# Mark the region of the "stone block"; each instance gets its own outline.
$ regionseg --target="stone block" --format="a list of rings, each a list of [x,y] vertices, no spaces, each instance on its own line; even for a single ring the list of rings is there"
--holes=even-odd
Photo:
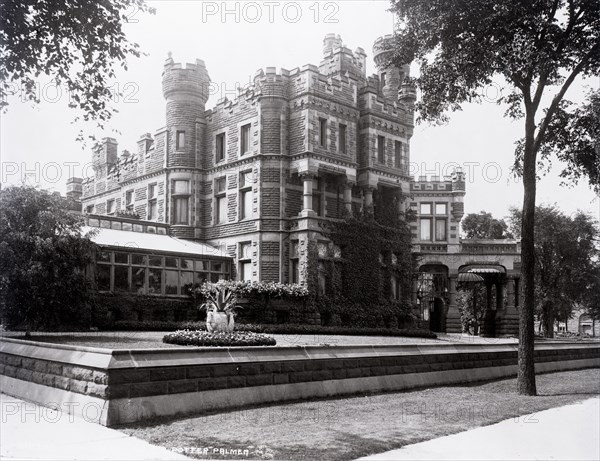
[[[118,384],[114,385],[108,385],[108,393],[107,397],[111,399],[129,398],[129,392],[130,384]]]
[[[280,373],[282,370],[282,363],[278,362],[265,362],[267,363],[262,363],[259,365],[260,373]]]
[[[209,366],[192,366],[190,367],[186,367],[185,377],[189,379],[198,378],[208,378],[212,376],[213,367]]]
[[[289,378],[289,382],[292,383],[303,382],[307,382],[312,381],[312,377],[313,373],[312,371],[301,371],[294,373],[290,373]]]
[[[191,379],[187,380],[170,381],[168,384],[168,393],[171,394],[189,392],[196,392],[198,389],[198,381],[196,380]]]
[[[94,370],[75,366],[63,366],[63,375],[76,380],[93,382],[93,376]]]
[[[300,361],[292,361],[290,362],[283,362],[281,367],[281,371],[285,373],[296,373],[304,371],[304,363]]]
[[[333,379],[333,370],[319,370],[313,372],[313,376],[312,377],[313,381],[322,381],[329,380]]]
[[[155,381],[153,382],[136,383],[130,385],[130,398],[149,396],[156,395],[168,394],[168,382],[162,381]]]
[[[10,366],[17,367],[21,367],[22,365],[22,358],[18,356],[8,355],[8,353],[5,357],[5,364]]]
[[[68,378],[64,376],[55,376],[54,381],[54,387],[65,390],[70,391],[71,385],[71,380]]]
[[[273,375],[273,384],[285,384],[289,383],[289,375],[285,373],[279,373]]]
[[[339,368],[341,369],[337,369],[333,370],[333,379],[345,379],[347,376],[347,369],[343,368]]]
[[[87,394],[87,389],[88,383],[87,381],[83,381],[72,379],[70,383],[70,391],[73,392],[80,394]]]
[[[213,366],[213,372],[212,376],[217,377],[224,377],[238,375],[240,368],[239,366],[235,365],[222,364],[218,364]]]
[[[15,377],[18,379],[26,381],[32,381],[33,370],[22,368],[17,368],[16,370]]]
[[[262,374],[260,375],[255,375],[247,376],[246,378],[246,382],[247,386],[255,386],[268,385],[273,384],[273,375],[271,374]]]
[[[59,363],[55,362],[48,362],[47,365],[47,373],[60,376],[63,374],[63,365]]]
[[[228,388],[232,388],[243,387],[251,384],[247,384],[247,380],[248,381],[258,376],[253,374],[254,375],[242,376],[231,376],[227,377],[227,386]]]
[[[87,394],[91,396],[106,399],[108,398],[108,386],[104,384],[99,384],[91,382],[92,383],[87,383]]]

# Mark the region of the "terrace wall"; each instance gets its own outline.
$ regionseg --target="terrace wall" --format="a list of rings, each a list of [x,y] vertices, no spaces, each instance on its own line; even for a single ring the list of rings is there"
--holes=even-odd
[[[218,348],[185,348],[130,350],[114,350],[68,346],[2,338],[0,342],[0,385],[4,393],[47,406],[54,406],[106,425],[134,422],[160,416],[173,416],[273,402],[370,392],[395,391],[413,388],[462,383],[516,376],[517,367],[517,345],[417,345],[379,346]],[[600,344],[547,343],[536,347],[536,372],[544,372],[600,366]]]

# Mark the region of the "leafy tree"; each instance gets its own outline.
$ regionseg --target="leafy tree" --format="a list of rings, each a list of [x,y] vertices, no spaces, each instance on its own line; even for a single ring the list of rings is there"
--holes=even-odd
[[[561,212],[556,206],[537,206],[536,211],[535,240],[535,311],[541,323],[542,330],[545,336],[553,337],[554,323],[561,320],[565,321],[570,318],[574,309],[581,304],[590,305],[593,298],[598,298],[600,263],[597,258],[600,254],[600,230],[596,221],[580,211],[574,217],[570,217]],[[517,233],[521,227],[522,215],[519,209],[511,209],[511,225]]]
[[[6,97],[17,92],[17,84],[21,84],[22,97],[38,103],[40,95],[36,85],[36,78],[43,74],[50,76],[55,80],[57,85],[65,85],[70,97],[70,106],[81,110],[84,120],[95,121],[101,125],[112,116],[114,110],[110,105],[115,92],[110,88],[117,66],[127,67],[127,56],[139,57],[141,53],[138,44],[127,41],[123,29],[124,22],[137,21],[139,12],[155,12],[141,0],[74,0],[67,2],[59,2],[51,0],[9,0],[0,2],[0,82],[0,109],[7,106]]]
[[[83,316],[86,304],[90,299],[89,281],[85,273],[86,267],[90,264],[94,245],[87,236],[81,236],[82,218],[68,211],[63,198],[28,187],[10,187],[0,191],[0,319],[9,328],[25,326],[28,335],[32,329],[46,328],[50,329],[87,321]]]
[[[512,238],[512,234],[507,232],[508,226],[502,218],[500,220],[493,218],[492,214],[482,211],[479,213],[470,213],[463,219],[461,224],[462,228],[465,233],[467,238],[486,239],[501,239]]]
[[[507,117],[523,120],[524,138],[518,142],[515,154],[516,169],[522,176],[524,188],[522,230],[522,261],[523,307],[520,311],[519,336],[518,389],[520,394],[536,395],[534,359],[534,231],[536,184],[539,160],[546,160],[561,147],[561,140],[567,132],[573,140],[581,141],[588,134],[571,131],[579,112],[568,111],[565,94],[576,78],[598,75],[600,68],[600,3],[596,0],[470,0],[391,0],[393,10],[399,17],[393,61],[398,65],[416,60],[420,68],[420,75],[416,82],[422,93],[422,99],[417,105],[420,120],[439,121],[447,120],[446,112],[460,109],[462,104],[481,100],[482,89],[496,79],[503,81],[508,91],[498,101],[507,104]],[[589,173],[585,166],[595,162],[573,159],[574,151],[565,151],[573,172]],[[598,150],[588,150],[590,143],[576,143],[584,149],[578,156],[598,158]],[[598,175],[591,175],[588,180],[597,187]],[[564,130],[555,130],[558,124]]]

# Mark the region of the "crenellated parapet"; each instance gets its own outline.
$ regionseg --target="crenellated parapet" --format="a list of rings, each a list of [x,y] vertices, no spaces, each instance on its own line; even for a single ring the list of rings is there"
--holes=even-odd
[[[199,104],[205,105],[209,96],[209,91],[210,79],[204,61],[197,59],[195,63],[187,63],[185,66],[180,63],[175,63],[170,54],[165,62],[162,77],[162,86],[165,99],[184,97],[195,99]]]
[[[326,35],[323,41],[323,60],[319,66],[319,72],[326,76],[338,74],[346,75],[357,80],[362,80],[366,78],[366,54],[363,48],[358,47],[354,52],[343,44],[341,37],[339,35],[330,33]]]
[[[403,93],[405,90],[403,86],[405,81],[410,75],[410,64],[405,64],[399,67],[391,63],[394,55],[393,47],[395,39],[393,35],[386,35],[377,39],[374,43],[373,48],[374,60],[378,70],[381,91],[386,99],[397,101],[400,95],[407,95]]]

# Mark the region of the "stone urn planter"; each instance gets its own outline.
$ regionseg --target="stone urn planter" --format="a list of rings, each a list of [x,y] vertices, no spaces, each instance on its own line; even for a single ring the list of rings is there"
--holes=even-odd
[[[224,312],[209,311],[207,314],[206,326],[208,332],[232,332],[234,329],[234,315]]]
[[[237,296],[230,288],[218,283],[213,284],[206,284],[204,295],[207,301],[200,307],[207,312],[206,323],[207,332],[231,332],[234,330],[235,318],[235,314],[237,307]]]

